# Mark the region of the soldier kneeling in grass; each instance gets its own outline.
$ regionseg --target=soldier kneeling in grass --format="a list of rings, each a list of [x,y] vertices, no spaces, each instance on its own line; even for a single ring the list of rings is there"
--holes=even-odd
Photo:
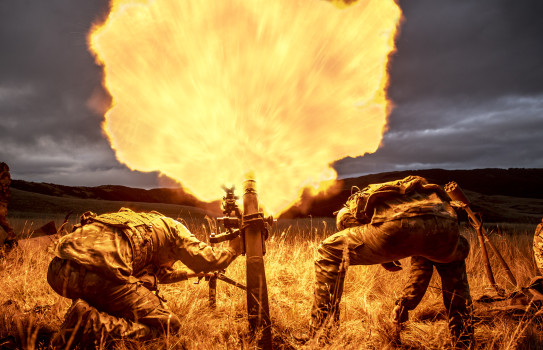
[[[112,339],[149,339],[165,334],[175,334],[180,328],[180,320],[154,291],[158,283],[173,283],[208,272],[226,268],[241,252],[241,242],[239,238],[232,240],[227,248],[215,249],[200,241],[179,222],[156,212],[139,213],[123,208],[119,212],[99,215],[89,212],[84,214],[73,232],[61,237],[52,250],[56,256],[50,263],[47,278],[50,285],[58,294],[73,300],[60,330],[52,341],[52,348],[64,349],[79,344],[91,344]],[[192,270],[175,270],[171,267],[179,260]]]
[[[423,177],[411,176],[401,180],[371,185],[351,195],[346,205],[337,215],[337,224],[339,232],[325,239],[319,246],[315,262],[316,277],[309,337],[325,341],[331,329],[339,321],[339,305],[343,290],[344,279],[348,266],[382,264],[387,270],[394,271],[401,269],[397,260],[412,256],[409,284],[397,302],[393,313],[394,321],[398,324],[407,320],[407,313],[418,305],[427,288],[435,266],[441,278],[443,299],[447,312],[453,346],[461,348],[473,346],[473,327],[471,321],[472,304],[466,272],[465,260],[469,251],[469,242],[460,235],[456,213],[449,203],[450,199],[444,190],[437,185],[429,184]]]

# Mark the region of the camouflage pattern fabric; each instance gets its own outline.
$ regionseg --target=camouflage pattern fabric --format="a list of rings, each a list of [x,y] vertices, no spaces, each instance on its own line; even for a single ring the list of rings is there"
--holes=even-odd
[[[153,251],[154,255],[147,267],[133,267],[133,254],[131,246],[122,229],[97,222],[92,222],[77,228],[74,232],[61,237],[52,249],[55,256],[77,262],[82,265],[109,278],[131,283],[136,282],[135,276],[144,270],[148,270],[149,265],[156,267],[170,265],[179,260],[194,272],[208,272],[224,269],[235,259],[236,253],[228,247],[221,249],[215,249],[200,241],[183,225],[179,222],[170,218],[161,216],[151,221],[152,226],[151,230],[157,246]]]
[[[409,176],[403,179],[376,184],[371,184],[363,189],[352,194],[348,199],[345,205],[350,211],[355,218],[359,219],[362,224],[370,223],[374,224],[413,216],[419,216],[425,213],[446,218],[456,215],[453,209],[448,205],[449,197],[445,191],[438,185],[434,184],[429,184],[427,180],[419,176]],[[393,206],[394,210],[390,210]]]
[[[445,274],[449,275],[443,281],[443,289],[448,298],[443,301],[449,304],[453,301],[462,305],[471,305],[471,300],[462,299],[461,296],[470,295],[465,270],[464,260],[469,250],[466,240],[460,238],[456,215],[452,215],[448,218],[432,215],[422,215],[405,217],[399,220],[394,220],[376,224],[368,224],[347,228],[325,239],[318,248],[315,264],[315,275],[314,302],[311,314],[311,332],[330,325],[339,319],[339,304],[343,290],[344,276],[349,266],[379,264],[414,256],[425,258],[441,269],[440,275]],[[452,306],[450,329],[454,339],[458,333],[456,329],[457,321],[463,322],[464,317],[459,318],[455,316],[465,314],[461,307]],[[459,272],[451,267],[457,264],[464,266],[464,274],[454,275]],[[422,280],[416,289],[427,288]],[[461,328],[471,332],[471,328],[462,324]]]
[[[151,229],[157,245],[151,262],[143,267],[135,268],[133,263],[134,257],[130,243],[121,228],[97,222],[93,222],[76,228],[74,232],[61,237],[51,250],[55,256],[50,264],[48,274],[48,282],[57,293],[67,298],[84,300],[97,311],[91,329],[105,329],[112,332],[111,336],[118,337],[129,335],[147,337],[165,330],[172,332],[178,331],[180,322],[177,316],[172,313],[151,290],[156,288],[157,276],[160,276],[159,283],[177,282],[187,276],[186,272],[170,268],[176,261],[180,261],[196,273],[220,270],[225,268],[236,258],[237,253],[230,248],[215,249],[200,241],[180,223],[170,218],[158,216],[151,221]]]
[[[92,334],[85,335],[92,338],[93,333],[97,338],[105,332],[110,337],[119,339],[124,337],[139,338],[146,338],[156,335],[158,331],[169,328],[171,332],[176,332],[181,324],[179,318],[163,305],[156,295],[139,283],[127,284],[105,278],[97,273],[88,270],[78,263],[68,260],[55,257],[49,265],[47,277],[48,282],[55,292],[65,297],[75,300],[80,298],[84,300],[95,308],[95,316],[92,320],[92,324],[87,327]]]
[[[442,285],[442,295],[448,318],[449,328],[452,338],[452,342],[456,347],[463,348],[468,347],[473,340],[473,326],[471,315],[473,311],[472,306],[472,301],[467,277],[465,261],[463,259],[449,263],[435,263],[423,257],[417,256],[411,257],[411,264],[409,278],[408,282],[400,298],[396,300],[395,304],[399,306],[398,311],[401,314],[396,317],[395,321],[401,323],[406,321],[408,311],[415,309],[422,299],[429,285],[433,273],[434,265],[441,279]],[[460,238],[465,241],[461,244],[468,244],[464,237]]]
[[[535,261],[540,273],[543,274],[543,218],[542,221],[536,228],[533,241],[533,249]]]

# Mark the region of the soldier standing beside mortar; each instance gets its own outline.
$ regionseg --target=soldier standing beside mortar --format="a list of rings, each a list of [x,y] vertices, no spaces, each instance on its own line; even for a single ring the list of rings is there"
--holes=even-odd
[[[396,261],[408,257],[413,257],[408,287],[394,310],[398,323],[406,319],[408,310],[416,307],[426,289],[435,265],[441,278],[443,299],[447,312],[453,347],[462,348],[473,346],[473,327],[471,321],[471,299],[466,271],[465,260],[469,251],[469,242],[460,235],[456,213],[449,203],[450,199],[440,186],[428,183],[425,179],[417,176],[410,176],[402,180],[371,185],[351,195],[346,205],[337,215],[337,224],[339,232],[325,239],[318,248],[315,264],[315,287],[309,334],[310,338],[316,337],[326,341],[330,331],[339,322],[339,305],[342,294],[345,275],[349,266],[381,264],[388,270],[395,271],[402,269]]]
[[[17,245],[17,239],[13,229],[9,223],[7,219],[7,208],[11,195],[10,189],[11,179],[9,166],[6,163],[2,162],[0,164],[0,225],[4,230],[8,234],[3,243],[6,250],[10,250]]]

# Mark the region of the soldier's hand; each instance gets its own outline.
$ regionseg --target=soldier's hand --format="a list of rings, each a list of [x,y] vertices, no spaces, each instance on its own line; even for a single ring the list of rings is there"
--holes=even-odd
[[[157,271],[156,275],[157,279],[162,283],[170,278],[174,271],[174,269],[170,267],[162,267]]]
[[[187,270],[187,278],[198,278],[209,277],[213,276],[213,273],[198,272],[198,273],[191,270]]]
[[[389,262],[381,264],[382,267],[391,272],[396,272],[402,270],[401,263],[398,261],[392,261],[394,262]]]
[[[229,241],[229,245],[230,249],[234,250],[236,254],[236,255],[240,255],[242,253],[243,249],[243,242],[240,236],[237,237]]]

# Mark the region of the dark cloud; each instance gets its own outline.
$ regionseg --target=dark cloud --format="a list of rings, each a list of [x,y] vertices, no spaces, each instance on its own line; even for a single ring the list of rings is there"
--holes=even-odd
[[[108,1],[50,1],[8,0],[0,2],[0,125],[0,158],[10,164],[14,177],[39,181],[66,182],[85,184],[91,182],[96,184],[113,179],[106,176],[113,171],[129,173],[127,169],[118,164],[99,127],[104,117],[89,106],[89,100],[97,96],[107,103],[109,97],[101,86],[102,72],[88,51],[86,39],[92,23],[103,20],[108,12]],[[87,178],[86,173],[93,174],[95,178]]]
[[[405,17],[397,42],[397,51],[391,60],[389,96],[396,105],[389,119],[389,128],[378,151],[364,157],[343,159],[334,164],[341,176],[396,170],[427,168],[460,169],[490,167],[543,167],[543,145],[540,134],[543,129],[543,21],[543,0],[470,0],[399,0]],[[87,36],[93,22],[101,21],[107,16],[108,0],[52,0],[48,1],[2,0],[0,7],[0,161],[7,161],[12,168],[14,178],[74,185],[95,185],[115,183],[146,187],[157,186],[157,175],[133,172],[118,163],[100,128],[103,117],[101,109],[110,99],[101,86],[102,72],[87,49]]]
[[[467,96],[480,98],[500,96],[504,94],[537,94],[543,90],[543,67],[540,63],[543,56],[543,41],[540,33],[543,33],[543,2],[536,0],[516,1],[502,0],[446,1],[416,0],[406,0],[401,2],[405,19],[397,44],[398,49],[390,68],[391,78],[390,96],[398,103],[423,97],[436,96]]]
[[[543,129],[543,42],[540,33],[543,33],[543,2],[538,0],[514,1],[502,0],[446,1],[418,0],[399,1],[405,17],[397,43],[397,51],[390,64],[390,82],[389,95],[395,106],[389,118],[389,129],[378,152],[361,158],[349,158],[336,162],[336,167],[341,176],[387,171],[429,168],[463,169],[493,167],[543,167],[543,147],[539,135]]]
[[[381,146],[377,152],[360,158],[347,158],[337,162],[335,166],[343,177],[355,174],[363,174],[386,171],[432,168],[459,169],[486,168],[492,167],[505,168],[543,168],[543,142],[541,142],[541,132],[543,128],[543,94],[535,97],[504,97],[482,103],[464,99],[439,99],[417,100],[406,104],[390,117],[397,119],[385,136]]]

